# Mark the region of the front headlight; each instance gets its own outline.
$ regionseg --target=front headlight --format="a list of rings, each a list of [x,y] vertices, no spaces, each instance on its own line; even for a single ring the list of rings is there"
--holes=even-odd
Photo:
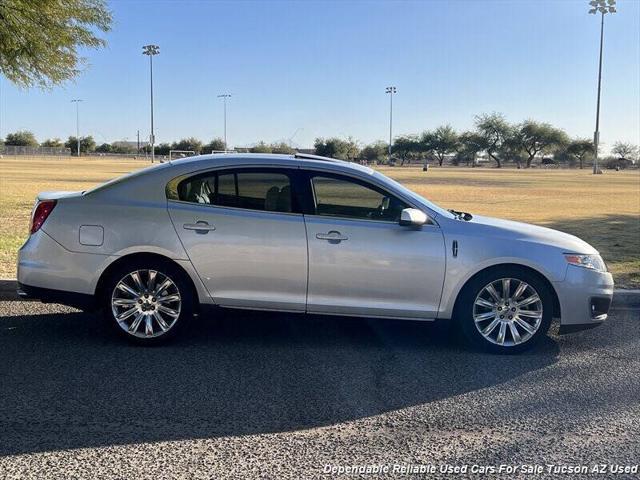
[[[572,254],[564,254],[565,258],[569,264],[590,269],[601,272],[607,272],[607,267],[600,255],[592,254],[588,255]]]

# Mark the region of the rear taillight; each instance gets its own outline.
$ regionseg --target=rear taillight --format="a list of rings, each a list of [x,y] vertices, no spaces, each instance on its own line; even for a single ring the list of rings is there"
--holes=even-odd
[[[37,232],[42,226],[54,208],[56,204],[56,200],[45,200],[37,203],[33,211],[30,226],[30,234]]]

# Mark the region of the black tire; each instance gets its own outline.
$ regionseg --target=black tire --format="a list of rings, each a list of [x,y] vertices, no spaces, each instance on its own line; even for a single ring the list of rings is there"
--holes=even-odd
[[[158,259],[150,259],[140,258],[120,265],[111,272],[105,282],[101,303],[105,320],[120,336],[133,343],[140,345],[155,345],[164,343],[175,338],[184,331],[186,326],[193,316],[195,296],[192,285],[186,274],[172,262]],[[136,271],[143,284],[148,287],[150,271],[157,272],[156,277],[162,286],[165,278],[170,280],[172,284],[166,290],[157,292],[157,299],[178,295],[180,300],[164,304],[156,303],[178,313],[177,317],[169,317],[166,313],[161,313],[160,308],[145,302],[157,301],[152,292],[148,294],[149,299],[144,299],[145,304],[134,308],[146,308],[134,334],[124,329],[131,326],[138,314],[134,312],[131,317],[121,321],[117,320],[114,311],[124,313],[126,309],[133,308],[128,306],[120,307],[112,305],[115,290],[118,296],[128,297],[121,300],[136,299],[133,295],[116,289],[123,279],[129,285],[134,286],[129,276]],[[146,319],[149,315],[153,334],[149,335],[145,328],[144,335],[141,328]],[[164,319],[164,327],[169,327],[166,332],[154,315],[152,308]]]
[[[502,266],[488,269],[473,277],[464,287],[459,295],[454,312],[454,316],[464,337],[472,346],[491,353],[508,354],[519,353],[532,347],[546,335],[553,317],[553,295],[544,279],[537,274],[525,268],[514,266]],[[491,322],[498,319],[501,313],[505,313],[505,317],[510,318],[507,314],[513,314],[510,310],[514,305],[497,307],[504,311],[498,312],[485,307],[476,307],[476,300],[485,287],[492,282],[497,282],[498,288],[504,278],[514,279],[527,284],[534,289],[540,300],[542,308],[542,313],[539,325],[533,334],[525,333],[529,338],[517,344],[509,326],[505,326],[504,344],[494,343],[483,335],[479,329],[488,330]],[[478,308],[485,308],[487,313],[495,311],[495,317],[479,322],[474,319],[474,313],[478,313]],[[535,324],[534,320],[527,318],[527,325]],[[512,293],[516,288],[510,283]],[[518,325],[517,329],[522,333],[522,328]],[[501,324],[499,322],[495,328],[500,328]],[[532,291],[528,290],[529,294],[533,297]],[[521,308],[526,312],[526,307]]]

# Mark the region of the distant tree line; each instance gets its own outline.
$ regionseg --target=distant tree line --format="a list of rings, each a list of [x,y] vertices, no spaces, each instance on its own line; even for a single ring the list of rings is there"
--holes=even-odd
[[[499,168],[509,163],[514,164],[519,168],[530,168],[537,159],[543,164],[565,164],[582,168],[593,160],[595,146],[591,140],[582,138],[571,139],[564,131],[549,124],[532,120],[526,120],[518,124],[510,124],[501,113],[480,114],[475,117],[474,129],[458,133],[448,124],[420,134],[404,135],[395,138],[392,150],[392,161],[399,161],[401,165],[407,162],[416,161],[434,162],[441,166],[446,162],[456,165],[474,165],[480,154]],[[603,160],[623,168],[637,159],[639,149],[630,143],[616,142],[610,152],[615,156]],[[369,156],[378,151],[378,158],[384,161],[386,153],[382,151],[380,144],[373,144],[365,147]]]
[[[516,124],[509,123],[501,113],[476,115],[473,130],[458,132],[450,125],[445,125],[417,134],[397,135],[392,146],[391,162],[402,165],[414,162],[475,166],[480,157],[499,168],[507,164],[514,164],[519,168],[529,168],[536,162],[548,165],[562,164],[582,168],[592,163],[595,147],[590,139],[580,138],[571,139],[564,131],[547,123],[529,120]],[[365,145],[350,137],[345,139],[332,137],[328,138],[317,138],[314,143],[315,154],[351,161],[360,161],[368,163],[388,163],[388,143],[380,141]],[[224,140],[216,138],[205,144],[193,136],[171,143],[161,143],[155,147],[156,155],[167,156],[171,150],[193,151],[197,154],[225,150]],[[135,143],[122,141],[97,145],[91,136],[80,137],[80,153],[125,154],[132,155],[150,153],[150,145],[144,145],[139,152]],[[639,152],[637,145],[617,141],[611,150],[612,157],[603,159],[603,165],[624,168],[637,160]],[[283,142],[271,143],[261,142],[241,150],[253,153],[294,153],[295,149]],[[9,145],[37,147],[39,143],[32,132],[22,130],[7,135],[4,144]],[[44,140],[40,146],[70,148],[73,155],[77,154],[77,138],[71,135],[65,142],[57,138]]]
[[[208,143],[204,144],[195,137],[190,137],[171,143],[161,143],[155,147],[155,154],[163,156],[169,155],[170,150],[175,150],[192,151],[198,154],[209,154],[213,152],[221,152],[225,151],[225,144],[222,138],[215,138]],[[252,153],[275,153],[286,154],[295,153],[295,149],[284,143],[276,143],[268,144],[264,142],[259,142],[255,146],[242,149]],[[150,146],[145,145],[143,152],[150,152]]]
[[[499,168],[510,163],[520,168],[529,168],[537,161],[545,165],[563,164],[584,168],[586,164],[592,162],[594,155],[594,145],[591,140],[582,138],[571,139],[564,131],[549,124],[532,120],[526,120],[518,124],[510,124],[501,113],[492,113],[475,116],[474,130],[458,132],[449,125],[444,125],[420,134],[400,135],[393,140],[391,163],[433,162],[441,166],[446,163],[473,166],[481,155]],[[388,161],[388,144],[380,141],[362,146],[352,138],[317,138],[314,145],[317,154],[353,161],[358,160],[383,163]],[[638,147],[630,143],[616,142],[611,150],[612,156],[603,160],[607,166],[624,168],[638,159]]]

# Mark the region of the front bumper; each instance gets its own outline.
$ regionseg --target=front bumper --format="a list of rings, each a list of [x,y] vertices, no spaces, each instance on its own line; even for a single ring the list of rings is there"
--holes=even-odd
[[[601,325],[607,318],[613,295],[614,282],[611,274],[607,272],[600,272],[580,267],[569,265],[564,281],[552,283],[555,289],[559,299],[561,319],[560,324],[560,333],[568,333],[591,328]]]

